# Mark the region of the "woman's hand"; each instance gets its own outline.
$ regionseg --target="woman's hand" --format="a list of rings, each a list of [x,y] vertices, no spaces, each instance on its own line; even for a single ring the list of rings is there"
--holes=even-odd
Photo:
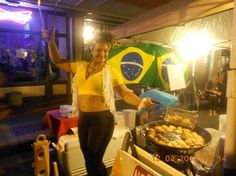
[[[64,64],[59,66],[58,64],[62,63],[64,61],[60,52],[56,44],[55,39],[55,31],[56,31],[54,26],[53,26],[49,36],[49,34],[48,31],[46,29],[42,29],[42,39],[44,39],[47,43],[48,41],[48,48],[49,56],[51,57],[49,57],[53,63],[54,64],[64,70],[68,72],[71,72],[71,67],[70,63],[69,63],[65,65]]]
[[[151,98],[143,98],[140,102],[138,106],[138,111],[142,110],[143,108],[148,109],[150,109],[153,104],[154,106],[154,104],[151,100]]]
[[[150,112],[151,106],[155,105],[154,104],[151,100],[151,98],[143,98],[140,102],[138,107],[138,111],[141,112],[140,115],[140,125],[144,125],[148,120],[150,116]]]
[[[55,31],[56,31],[54,26],[53,25],[50,33],[50,36],[48,30],[44,28],[41,30],[41,34],[42,32],[41,36],[44,41],[51,43],[51,42],[55,42]]]
[[[211,91],[211,92],[216,95],[219,96],[221,96],[222,92],[214,90]]]

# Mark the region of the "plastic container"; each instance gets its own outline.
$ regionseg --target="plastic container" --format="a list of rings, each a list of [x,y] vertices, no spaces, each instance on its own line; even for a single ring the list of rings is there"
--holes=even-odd
[[[66,117],[72,117],[73,115],[72,116],[73,111],[72,113],[73,110],[72,105],[60,105],[59,111],[61,115],[61,116]]]
[[[117,125],[118,126],[124,127],[125,125],[125,113],[121,111],[117,111],[115,114],[115,122]]]
[[[84,158],[82,152],[80,148],[80,144],[77,135],[63,135],[58,139],[58,143],[56,148],[57,152],[58,160],[62,169],[66,176],[82,176],[87,175],[86,169],[85,167]],[[128,130],[125,128],[115,126],[114,130],[113,135],[108,145],[105,153],[103,159],[103,161],[106,167],[112,167],[114,163],[116,155],[118,151],[121,147],[122,146],[125,134]]]
[[[125,109],[121,111],[124,112],[125,116],[125,126],[129,128],[129,129],[133,129],[135,126],[136,120],[136,116],[137,110],[133,109]]]

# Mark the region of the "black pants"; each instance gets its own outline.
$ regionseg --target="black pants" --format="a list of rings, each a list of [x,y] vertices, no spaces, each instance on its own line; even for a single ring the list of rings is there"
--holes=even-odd
[[[84,156],[86,168],[87,170],[88,176],[105,176],[107,175],[106,170],[106,168],[102,160],[106,149],[109,143],[113,133],[114,127],[114,119],[112,114],[108,111],[103,111],[101,112],[80,112],[79,125],[78,123],[79,137],[80,145],[82,152]]]

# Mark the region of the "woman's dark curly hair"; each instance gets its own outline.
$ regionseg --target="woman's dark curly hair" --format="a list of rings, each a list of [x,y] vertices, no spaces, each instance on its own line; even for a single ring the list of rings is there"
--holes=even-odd
[[[97,43],[101,43],[99,42],[104,43],[105,43],[109,45],[111,47],[114,40],[113,36],[112,36],[111,32],[107,31],[100,31],[102,32],[98,32],[96,33],[94,38],[91,42],[90,46],[92,47]]]

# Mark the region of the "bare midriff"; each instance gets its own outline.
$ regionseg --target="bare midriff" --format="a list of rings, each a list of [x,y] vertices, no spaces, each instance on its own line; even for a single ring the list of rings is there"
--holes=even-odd
[[[108,108],[105,102],[105,100],[103,96],[87,95],[79,95],[79,111],[84,112],[96,112],[108,110]]]

